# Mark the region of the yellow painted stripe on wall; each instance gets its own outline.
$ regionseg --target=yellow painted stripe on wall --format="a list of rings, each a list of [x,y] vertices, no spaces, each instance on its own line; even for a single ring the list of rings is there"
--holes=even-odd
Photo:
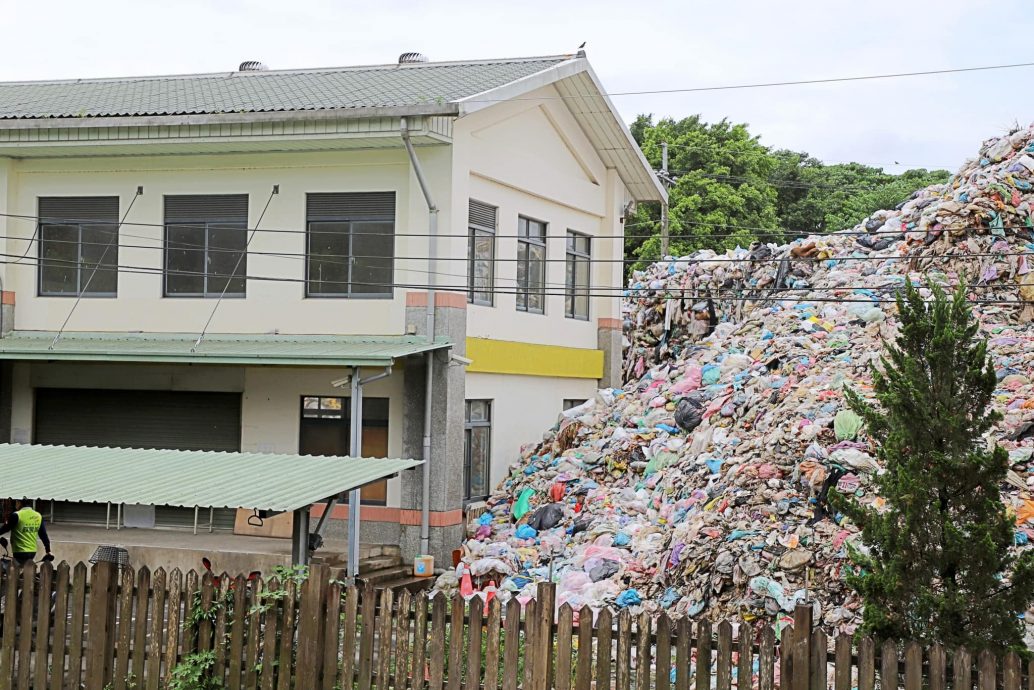
[[[466,357],[473,362],[466,368],[469,373],[489,373],[589,379],[598,379],[603,377],[604,353],[600,350],[525,343],[510,341],[467,337],[466,342]]]

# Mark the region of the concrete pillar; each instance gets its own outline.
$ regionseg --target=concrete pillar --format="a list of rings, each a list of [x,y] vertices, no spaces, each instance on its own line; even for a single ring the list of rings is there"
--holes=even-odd
[[[432,442],[430,464],[430,521],[429,554],[435,557],[436,567],[450,567],[452,550],[459,547],[463,537],[463,491],[465,367],[450,362],[448,350],[435,354],[434,365],[432,411]],[[403,437],[403,457],[422,458],[426,366],[424,357],[409,357],[404,364],[405,407]],[[402,519],[400,545],[404,559],[411,560],[419,552],[423,470],[419,469],[402,475]],[[461,293],[437,292],[436,297],[436,337],[447,337],[453,345],[453,353],[465,354],[466,322],[466,296]],[[406,323],[422,336],[425,331],[426,293],[408,293]]]
[[[599,388],[605,388],[611,387],[618,388],[623,387],[622,374],[622,323],[620,319],[610,318],[599,318],[598,323],[598,347],[604,354],[603,375],[599,381]]]

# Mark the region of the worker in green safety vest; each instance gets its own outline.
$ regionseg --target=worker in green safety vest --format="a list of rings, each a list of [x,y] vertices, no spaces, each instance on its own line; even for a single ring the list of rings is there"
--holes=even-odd
[[[21,564],[34,560],[37,552],[37,540],[42,541],[46,553],[45,560],[53,560],[51,546],[42,515],[31,507],[31,502],[27,499],[14,500],[14,509],[0,528],[0,535],[11,532],[12,551],[15,561]]]

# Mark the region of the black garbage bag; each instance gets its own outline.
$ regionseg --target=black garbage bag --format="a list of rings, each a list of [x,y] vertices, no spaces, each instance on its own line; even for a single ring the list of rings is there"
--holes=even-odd
[[[678,402],[674,415],[675,423],[684,431],[689,432],[695,429],[702,421],[703,405],[699,402],[690,398],[684,398]]]
[[[538,531],[551,529],[560,523],[563,517],[563,504],[557,503],[551,503],[538,508],[528,521],[528,525]]]

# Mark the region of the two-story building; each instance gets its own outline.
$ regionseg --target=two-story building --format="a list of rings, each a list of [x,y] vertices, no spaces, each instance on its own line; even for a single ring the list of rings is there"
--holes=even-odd
[[[660,201],[665,194],[583,55],[433,63],[411,53],[388,65],[281,71],[246,62],[236,71],[181,76],[0,83],[0,275],[4,304],[0,319],[0,439],[19,443],[345,455],[351,452],[353,369],[363,378],[361,455],[429,459],[427,475],[415,470],[363,491],[363,541],[401,544],[409,556],[417,552],[422,508],[430,525],[430,551],[443,556],[460,541],[463,505],[486,495],[524,444],[537,438],[565,406],[592,396],[599,385],[619,385],[623,218],[635,201]],[[129,523],[171,527],[191,524],[193,510],[128,505]],[[105,522],[106,506],[58,501],[42,509],[57,522]],[[349,507],[339,504],[331,514],[331,530],[341,531]],[[217,510],[215,525],[229,530],[242,516]],[[426,391],[432,390],[431,420],[425,425]]]

